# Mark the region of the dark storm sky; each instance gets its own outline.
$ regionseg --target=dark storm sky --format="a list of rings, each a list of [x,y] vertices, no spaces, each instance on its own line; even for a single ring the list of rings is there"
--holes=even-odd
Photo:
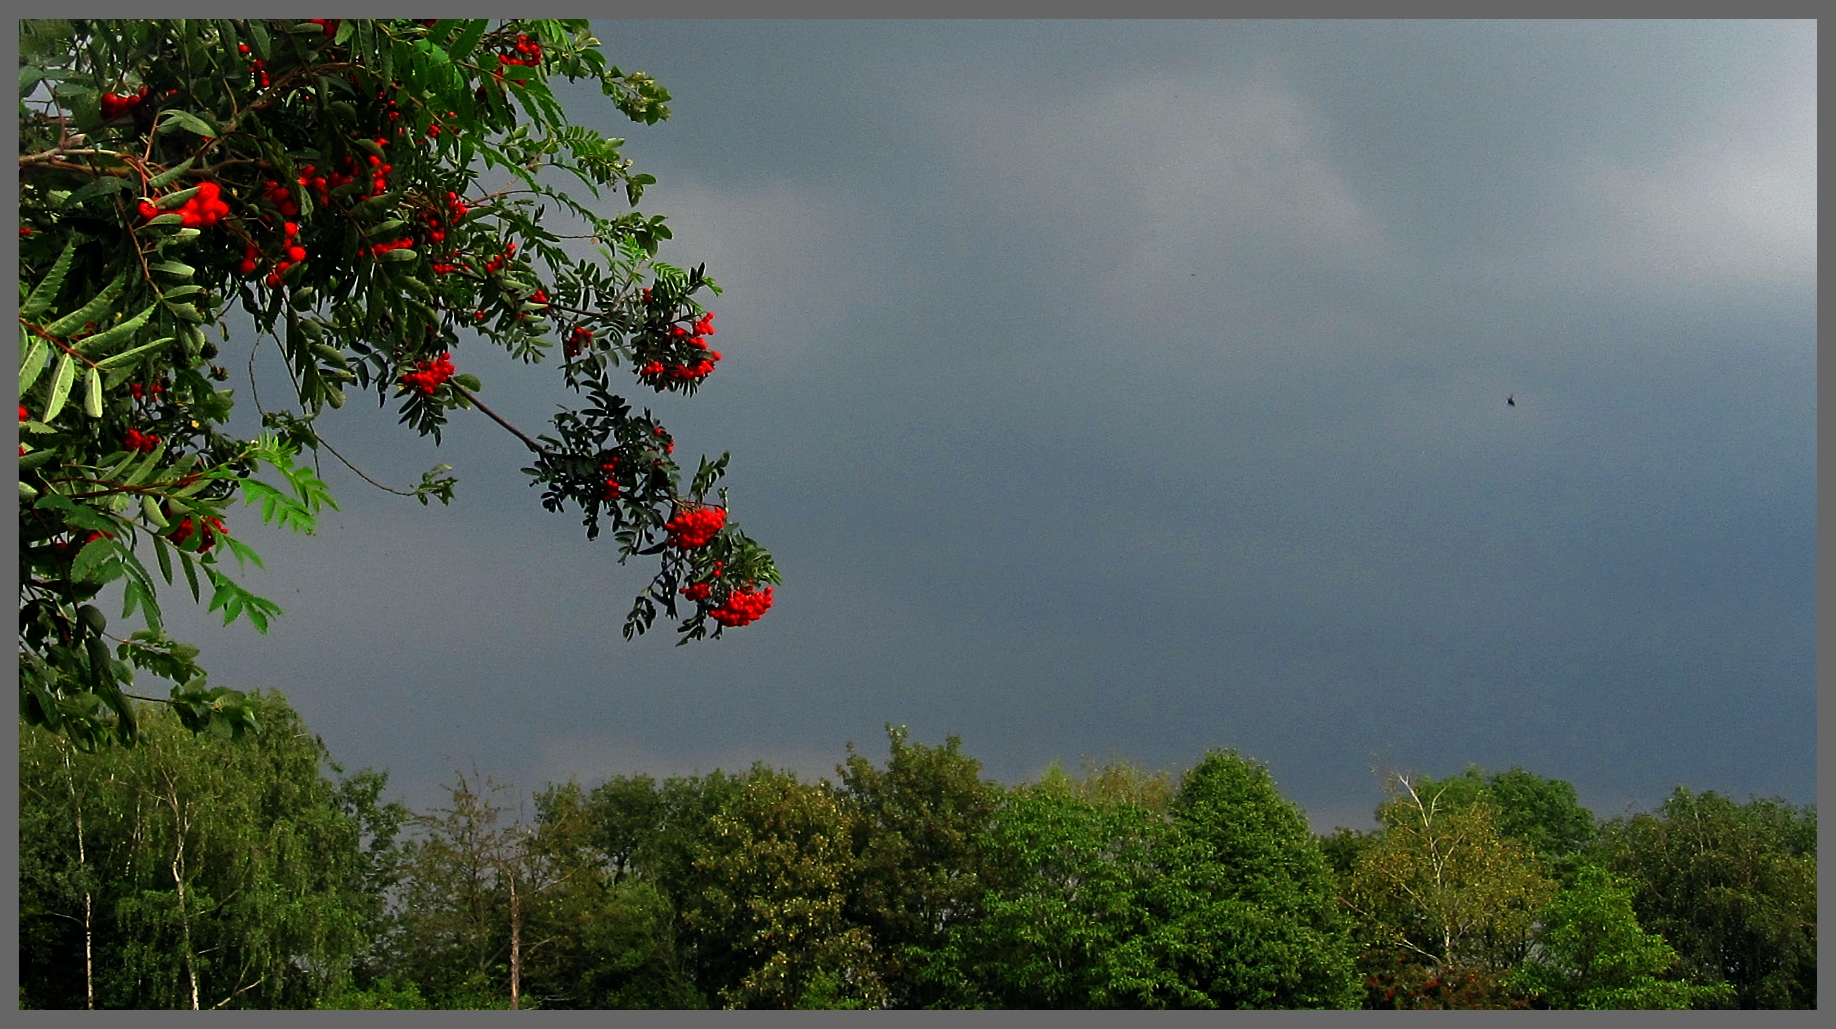
[[[480,417],[459,420],[438,452],[360,400],[326,423],[330,441],[377,478],[406,485],[437,460],[456,465],[461,498],[448,510],[384,495],[327,463],[341,504],[314,539],[232,526],[261,548],[270,569],[244,580],[288,609],[267,639],[169,604],[174,631],[200,641],[215,684],[282,689],[347,767],[385,767],[410,804],[430,804],[453,769],[476,767],[527,792],[550,780],[740,768],[757,759],[823,776],[853,741],[882,758],[887,721],[930,743],[956,732],[991,777],[1010,782],[1111,754],[1178,771],[1215,746],[1258,757],[1319,827],[1368,824],[1381,767],[1449,775],[1471,762],[1569,779],[1601,815],[1654,804],[1674,785],[1815,800],[1816,29],[1813,23],[727,22],[608,22],[595,27],[615,63],[655,74],[676,96],[668,124],[633,126],[579,89],[569,107],[660,180],[642,205],[674,226],[666,261],[706,264],[727,293],[712,301],[724,361],[697,398],[651,400],[687,455],[733,450],[733,517],[774,552],[787,578],[768,617],[715,643],[675,648],[669,631],[626,644],[617,625],[649,573],[538,506],[515,441]],[[473,344],[455,355],[498,410],[534,430],[564,397],[552,367],[519,368]]]

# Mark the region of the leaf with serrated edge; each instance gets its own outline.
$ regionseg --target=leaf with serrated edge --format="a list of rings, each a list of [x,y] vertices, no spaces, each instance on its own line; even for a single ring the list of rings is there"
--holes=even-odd
[[[108,537],[100,537],[86,544],[72,561],[70,574],[73,580],[92,581],[91,576],[110,558],[116,555],[116,546]]]
[[[91,300],[76,311],[57,320],[44,328],[52,336],[66,336],[90,322],[94,322],[112,311],[114,301],[125,285],[129,273],[125,268],[116,278]]]
[[[104,350],[132,337],[159,306],[157,301],[132,317],[102,332],[77,342],[74,346],[78,351],[87,355]]]
[[[129,363],[136,358],[164,345],[173,342],[173,337],[165,337],[103,359],[96,363],[97,368],[108,369]]]
[[[19,314],[21,318],[35,318],[49,308],[58,293],[67,274],[81,237],[73,235],[55,263],[21,306]]]

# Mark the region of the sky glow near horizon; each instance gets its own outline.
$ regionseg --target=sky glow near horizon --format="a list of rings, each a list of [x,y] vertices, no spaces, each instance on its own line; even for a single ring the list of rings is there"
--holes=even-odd
[[[774,553],[787,579],[766,618],[719,641],[675,648],[667,626],[627,644],[617,627],[649,572],[538,505],[519,444],[483,418],[458,415],[438,451],[360,397],[325,422],[329,440],[377,479],[406,486],[437,461],[457,466],[459,499],[430,509],[372,490],[329,460],[324,471],[342,506],[312,539],[231,523],[268,561],[241,581],[287,609],[266,639],[171,600],[173,634],[201,644],[213,684],[284,691],[344,766],[388,769],[400,799],[425,808],[454,770],[477,768],[526,795],[549,781],[742,769],[757,760],[830,779],[848,740],[879,761],[889,721],[929,744],[956,733],[991,778],[1009,782],[1111,756],[1178,772],[1215,747],[1258,758],[1319,828],[1369,825],[1381,768],[1449,775],[1471,763],[1568,779],[1598,815],[1654,806],[1675,786],[1815,801],[1816,32],[1814,23],[725,22],[599,23],[612,63],[653,73],[674,95],[669,123],[631,125],[580,88],[563,95],[577,120],[629,140],[625,154],[659,179],[640,207],[670,217],[666,261],[706,265],[727,294],[709,300],[725,360],[694,400],[626,393],[664,416],[685,459],[732,450],[733,517]],[[553,367],[518,368],[476,343],[454,353],[495,409],[533,432],[564,398]]]

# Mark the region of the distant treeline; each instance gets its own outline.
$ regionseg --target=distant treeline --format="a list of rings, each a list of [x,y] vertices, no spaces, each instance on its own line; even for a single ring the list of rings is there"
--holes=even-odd
[[[161,710],[146,712],[141,745],[80,753],[64,738],[20,727],[20,1004],[22,1008],[1811,1008],[1816,1006],[1816,809],[1677,789],[1656,811],[1601,821],[1579,804],[1571,784],[1519,770],[1393,777],[1374,831],[1315,836],[1263,767],[1228,750],[1210,751],[1179,776],[1115,761],[1009,788],[987,780],[955,738],[927,746],[894,729],[883,768],[849,748],[833,780],[810,782],[768,766],[660,781],[641,775],[547,786],[525,804],[477,773],[456,775],[447,807],[417,814],[383,800],[384,773],[344,774],[281,696],[257,695],[260,731],[238,740],[193,734]]]

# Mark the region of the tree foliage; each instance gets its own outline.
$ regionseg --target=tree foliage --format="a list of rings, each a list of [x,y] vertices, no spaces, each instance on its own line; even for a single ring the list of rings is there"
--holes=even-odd
[[[1545,877],[1529,847],[1498,832],[1496,809],[1484,801],[1443,805],[1443,789],[1420,786],[1408,777],[1396,776],[1391,799],[1378,810],[1384,826],[1378,840],[1358,855],[1345,900],[1358,923],[1369,1004],[1376,1006],[1486,1007],[1514,1005],[1501,980],[1529,950],[1537,912],[1553,897],[1556,885]]]
[[[1266,767],[1228,751],[1212,751],[1184,775],[1169,808],[1183,847],[1168,865],[1168,886],[1183,879],[1190,901],[1169,920],[1178,930],[1178,945],[1170,950],[1169,963],[1217,1006],[1232,1008],[1342,1008],[1356,1004],[1356,977],[1349,925],[1338,909],[1335,882],[1301,811],[1280,795]]]
[[[802,784],[794,775],[756,766],[710,820],[694,849],[691,885],[682,900],[681,921],[716,970],[719,998],[728,1008],[883,1007],[886,995],[875,964],[871,932],[845,919],[846,899],[858,869],[852,848],[854,811],[826,784]]]
[[[906,728],[887,726],[890,756],[885,769],[877,768],[849,744],[847,761],[837,769],[855,812],[853,845],[858,865],[858,886],[849,894],[848,916],[870,932],[880,964],[880,978],[894,1007],[925,1008],[942,999],[936,984],[926,979],[924,969],[933,954],[946,945],[952,926],[977,917],[984,884],[983,855],[977,840],[992,824],[998,794],[980,776],[980,763],[960,752],[960,739],[952,735],[939,748],[911,742]]]
[[[1541,1006],[1568,1009],[1685,1009],[1697,999],[1712,999],[1717,993],[1669,975],[1680,962],[1678,953],[1661,937],[1639,926],[1632,904],[1633,889],[1629,881],[1595,865],[1585,865],[1540,914],[1535,950],[1511,975],[1512,986],[1536,997]]]
[[[1744,1008],[1804,1008],[1816,1005],[1816,815],[1814,806],[1798,807],[1774,799],[1756,799],[1742,805],[1711,791],[1695,793],[1679,786],[1657,811],[1614,820],[1606,826],[1596,853],[1601,862],[1637,884],[1632,904],[1641,924],[1658,933],[1680,953],[1693,978],[1706,984],[1726,984],[1732,992],[1713,1003]]]
[[[595,785],[551,784],[533,795],[533,819],[484,775],[459,775],[441,807],[415,816],[380,800],[385,780],[374,772],[334,780],[318,770],[323,752],[282,703],[257,695],[260,729],[238,744],[211,732],[193,738],[169,709],[146,721],[144,747],[81,751],[66,737],[27,727],[22,755],[20,928],[24,1006],[175,1006],[224,1007],[456,1008],[959,1007],[1008,1008],[1648,1008],[1815,1005],[1815,809],[1681,792],[1657,812],[1611,822],[1557,883],[1524,841],[1501,833],[1495,806],[1423,778],[1398,779],[1375,831],[1316,839],[1264,767],[1226,750],[1205,754],[1155,807],[1159,781],[1118,760],[1075,779],[1058,768],[1011,789],[986,780],[955,737],[927,746],[892,726],[884,765],[849,747],[838,782],[809,782],[770,766],[665,779],[617,774]]]
[[[255,693],[249,702],[261,728],[235,743],[213,734],[193,735],[170,710],[142,715],[142,746],[82,752],[65,737],[22,726],[20,746],[21,1005],[38,1007],[183,1008],[309,1007],[348,988],[383,912],[376,882],[403,812],[378,800],[385,780],[375,772],[328,779],[326,751],[279,695]]]
[[[727,517],[723,456],[684,474],[667,428],[623,398],[624,388],[693,394],[714,365],[712,314],[695,298],[716,288],[705,273],[656,260],[669,231],[659,217],[599,211],[613,197],[635,206],[653,177],[634,171],[618,140],[569,122],[550,85],[558,80],[594,82],[610,105],[641,124],[667,117],[667,92],[645,75],[610,65],[583,21],[159,19],[20,21],[20,679],[23,716],[86,747],[136,734],[130,691],[137,671],[172,682],[169,702],[187,726],[255,727],[237,693],[208,685],[195,648],[165,635],[160,598],[180,577],[194,600],[263,631],[281,609],[240,585],[222,558],[260,565],[236,527],[236,499],[257,507],[263,521],[310,533],[331,497],[316,468],[321,451],[337,456],[319,420],[356,389],[398,409],[401,423],[436,440],[453,411],[477,410],[502,423],[532,455],[527,471],[548,510],[578,509],[589,539],[610,528],[621,560],[644,555],[659,565],[622,626],[628,638],[668,614],[686,643],[758,617],[779,577],[769,556]],[[461,346],[499,346],[524,363],[553,362],[576,402],[531,436],[485,406]],[[255,391],[263,427],[253,440],[230,434],[229,365],[271,345],[284,361],[287,379]],[[449,501],[456,481],[441,464],[405,494]],[[110,632],[99,594],[119,583],[123,619],[138,617],[143,629]],[[230,355],[206,334],[247,316]]]

